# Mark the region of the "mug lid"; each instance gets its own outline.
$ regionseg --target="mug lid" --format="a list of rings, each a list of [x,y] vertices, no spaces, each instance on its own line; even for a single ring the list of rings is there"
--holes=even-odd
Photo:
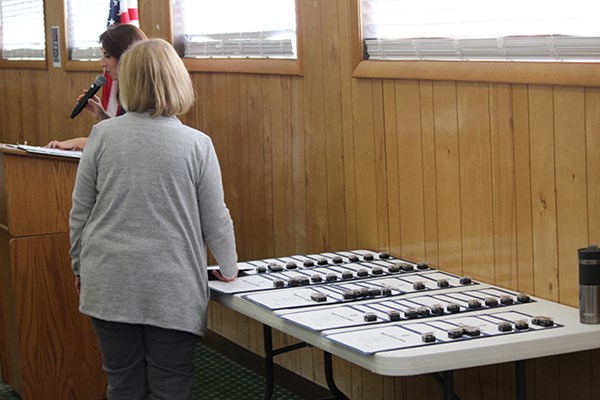
[[[583,260],[600,260],[600,250],[597,245],[590,245],[587,247],[578,249],[578,253],[580,261]]]

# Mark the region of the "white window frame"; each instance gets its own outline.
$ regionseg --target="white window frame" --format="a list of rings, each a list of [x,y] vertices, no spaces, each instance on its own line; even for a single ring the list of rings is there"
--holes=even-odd
[[[74,61],[88,61],[97,62],[101,59],[102,55],[101,45],[98,41],[99,37],[106,29],[109,10],[109,3],[105,0],[64,0],[65,20],[68,54],[68,59]],[[96,35],[84,39],[73,37],[77,33],[77,26],[81,23],[88,25],[92,23],[99,28]],[[71,21],[70,12],[73,7],[81,7],[72,19],[78,18],[80,20],[76,23]],[[90,18],[92,7],[97,6],[93,10],[99,13]],[[81,8],[87,9],[82,13]]]
[[[217,57],[211,58],[193,58],[183,57],[184,63],[189,71],[194,72],[231,72],[265,74],[298,75],[302,75],[302,60],[301,25],[299,17],[301,13],[300,5],[301,7],[302,0],[295,0],[296,14],[296,58],[291,59],[281,58],[238,58]],[[181,5],[178,0],[174,0],[172,5],[171,20],[173,31],[174,44],[182,57],[184,53],[185,41],[184,34],[179,29],[180,24],[175,22],[181,12]]]
[[[409,60],[405,61],[393,60],[369,60],[364,57],[364,38],[362,28],[361,0],[351,0],[351,17],[353,73],[353,77],[377,78],[468,81],[500,82],[509,83],[591,86],[600,86],[600,63],[580,62],[529,62],[513,61],[509,62],[495,61],[431,61]]]
[[[92,58],[88,59],[84,58],[79,60],[75,59],[70,59],[70,57],[63,62],[63,68],[67,71],[73,71],[102,72],[102,67],[100,63],[101,55],[100,58]],[[61,54],[70,54],[68,47],[69,38],[68,37],[68,20],[67,22],[68,7],[67,0],[64,0],[63,2],[62,27],[61,25],[62,32],[67,32],[61,36]],[[106,4],[106,10],[101,19],[104,23],[104,29],[99,33],[97,38],[99,41],[99,36],[106,30],[108,21],[109,11],[109,4],[108,0],[94,0]],[[145,32],[150,31],[142,26],[140,28]],[[98,43],[98,49],[102,48],[101,47],[100,43]],[[139,1],[138,3],[138,9],[140,6]],[[75,2],[79,0],[70,0]]]
[[[0,67],[15,68],[42,69],[47,69],[48,47],[46,29],[46,9],[44,0],[39,0],[42,8],[42,18],[43,20],[41,26],[43,38],[43,45],[42,49],[34,48],[32,47],[29,52],[25,47],[23,50],[13,50],[12,55],[17,58],[4,59],[4,47],[1,36],[2,32],[0,30],[0,46],[3,46],[0,50]],[[2,29],[2,23],[0,19],[0,29]],[[39,21],[35,22],[37,28]],[[4,0],[0,0],[1,4]]]

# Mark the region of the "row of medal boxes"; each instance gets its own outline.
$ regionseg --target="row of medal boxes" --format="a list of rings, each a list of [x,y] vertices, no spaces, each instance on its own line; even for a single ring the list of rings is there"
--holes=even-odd
[[[470,326],[467,325],[449,329],[447,332],[448,339],[460,339],[464,337],[479,337],[482,333],[480,328],[476,326]],[[497,324],[498,331],[504,333],[514,331],[518,331],[520,332],[529,330],[530,326],[526,318],[512,322],[508,321],[502,321]],[[544,316],[536,316],[531,318],[531,324],[546,328],[554,326],[554,321],[552,317]],[[423,332],[421,335],[422,341],[426,343],[431,343],[436,342],[437,338],[434,332]]]
[[[246,263],[254,266],[257,273],[274,272],[280,272],[286,270],[292,270],[302,268],[307,268],[343,265],[349,263],[373,262],[379,260],[385,262],[385,265],[389,272],[410,272],[416,269],[421,270],[426,270],[430,268],[427,263],[412,263],[394,258],[387,253],[381,253],[376,257],[372,254],[366,254],[359,256],[354,254],[346,256],[347,261],[341,256],[334,256],[330,258],[320,257],[315,260],[311,258],[306,258],[301,261],[288,261],[286,262],[272,261],[266,263],[254,261]],[[378,268],[378,273],[381,274],[385,271],[380,267],[373,267],[373,269]]]
[[[489,308],[497,307],[500,305],[509,306],[515,304],[515,301],[511,295],[502,295],[499,300],[494,297],[488,297],[483,300],[473,299],[467,301],[467,310],[480,310],[484,305]],[[431,314],[436,315],[444,315],[444,306],[441,304],[434,304],[429,307],[425,306],[405,309],[404,312],[406,318],[426,317]],[[343,293],[344,300],[357,299],[361,297],[374,297],[382,294],[382,289],[377,288],[369,289],[365,288],[366,290],[361,289],[348,291]],[[316,292],[310,294],[310,299],[320,303],[328,300],[326,293]],[[448,313],[453,314],[460,312],[461,306],[457,303],[448,303],[445,309]],[[531,302],[531,298],[528,294],[520,293],[516,297],[516,303],[523,304]],[[391,321],[396,321],[400,320],[399,311],[393,310],[389,316]],[[357,294],[359,292],[363,293]]]
[[[331,283],[341,280],[346,281],[355,279],[368,277],[366,270],[360,269],[355,273],[348,271],[344,271],[340,274],[332,272],[325,275],[315,274],[309,278],[305,276],[294,276],[286,280],[282,279],[277,279],[273,280],[273,287],[278,288],[305,286],[314,283],[320,283],[324,282]],[[349,299],[362,297],[385,296],[392,296],[392,289],[388,287],[382,288],[367,288],[356,290],[350,290],[344,293],[344,299]],[[426,284],[421,281],[412,282],[414,291],[426,290]],[[449,288],[450,284],[448,279],[438,279],[437,284],[438,288]],[[462,285],[471,285],[473,282],[470,277],[461,277],[458,282]],[[372,271],[372,276],[381,276],[384,271]],[[312,300],[319,302],[327,300],[324,298],[318,297]]]
[[[348,305],[349,308],[362,314],[364,322],[371,324],[376,323],[394,322],[405,320],[412,320],[431,317],[440,317],[446,315],[455,315],[459,313],[482,310],[483,308],[492,309],[499,307],[531,303],[533,301],[529,295],[523,293],[519,293],[514,297],[510,295],[501,295],[498,299],[490,296],[483,299],[471,299],[467,301],[460,301],[462,305],[457,302],[449,302],[445,306],[440,303],[435,303],[428,305],[420,305],[401,304],[405,301],[398,302],[370,303],[362,305],[352,306]],[[383,306],[376,312],[368,309],[378,305]],[[358,319],[353,323],[346,325],[348,326],[357,325]],[[547,319],[541,319],[542,322],[537,324],[547,323]],[[411,299],[404,299],[412,304]],[[553,326],[551,324],[543,326]]]
[[[442,304],[434,304],[429,307],[424,306],[413,308],[408,308],[402,311],[404,315],[405,319],[414,319],[420,317],[440,316],[446,313],[453,314],[461,312],[461,306],[457,303],[448,303],[445,308]],[[502,295],[499,300],[493,297],[488,297],[482,301],[478,299],[472,299],[468,301],[465,311],[474,311],[482,309],[484,305],[489,308],[493,308],[502,305],[506,306],[515,304],[513,297],[509,295]],[[388,310],[387,315],[389,321],[401,321],[401,314],[399,310]],[[525,304],[531,302],[531,296],[521,293],[516,296],[516,304]],[[377,314],[374,312],[366,312],[364,315],[364,322],[372,322],[377,320]]]

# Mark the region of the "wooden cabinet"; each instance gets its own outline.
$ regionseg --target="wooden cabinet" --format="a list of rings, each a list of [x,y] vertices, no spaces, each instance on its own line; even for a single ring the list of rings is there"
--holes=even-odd
[[[89,318],[79,313],[73,274],[70,267],[68,222],[71,205],[71,197],[78,163],[77,159],[34,155],[0,145],[0,371],[3,381],[11,385],[24,400],[53,400],[60,399],[95,400],[105,398],[106,381],[102,369],[102,356]]]

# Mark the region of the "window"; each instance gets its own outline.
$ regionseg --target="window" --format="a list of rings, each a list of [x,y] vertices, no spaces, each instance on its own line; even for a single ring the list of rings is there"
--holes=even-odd
[[[489,2],[478,0],[462,0],[440,2],[433,0],[416,2],[379,0],[363,0],[362,17],[366,49],[369,59],[466,60],[527,61],[600,61],[600,26],[597,22],[600,3],[588,4],[589,0],[573,0],[569,2],[506,0],[499,2]]]
[[[179,47],[188,67],[192,70],[223,70],[270,73],[279,70],[283,73],[296,71],[298,56],[296,9],[295,0],[178,0],[174,0],[173,26],[177,30],[174,35],[176,43]],[[286,63],[290,67],[281,69]]]
[[[98,71],[101,65],[97,62],[103,55],[99,38],[109,25],[121,23],[133,24],[139,27],[138,8],[138,0],[65,0],[65,21],[67,33],[66,37],[68,42],[65,46],[68,54],[68,59],[65,65],[65,69],[71,71]]]
[[[69,59],[81,61],[98,60],[102,57],[102,51],[98,40],[100,35],[106,30],[109,11],[109,2],[106,0],[67,0],[67,20]]]
[[[0,0],[0,39],[2,55],[3,60],[45,60],[45,35],[44,12],[43,0]]]
[[[600,3],[587,0],[573,0],[569,2],[526,0],[508,0],[501,2],[490,2],[471,0],[459,0],[452,2],[433,0],[414,2],[399,0],[356,0],[356,16],[359,26],[355,33],[358,38],[354,46],[355,76],[374,76],[431,79],[473,80],[532,83],[585,84],[600,84],[600,80],[596,77],[600,71],[600,27],[594,19],[600,9]]]

